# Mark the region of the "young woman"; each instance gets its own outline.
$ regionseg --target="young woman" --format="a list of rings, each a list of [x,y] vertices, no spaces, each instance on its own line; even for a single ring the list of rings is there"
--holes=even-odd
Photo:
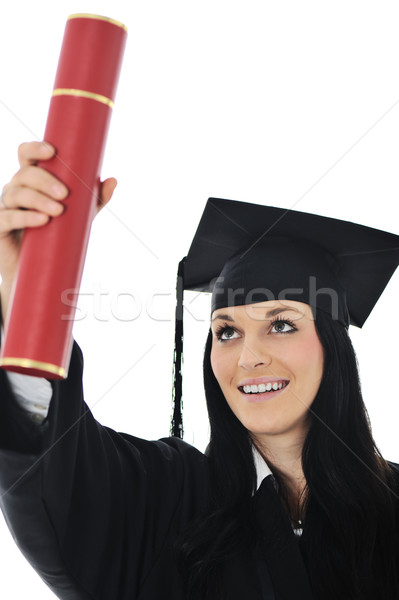
[[[361,394],[355,356],[347,332],[349,323],[362,325],[398,262],[398,236],[301,213],[283,215],[273,234],[260,241],[265,225],[261,217],[268,210],[268,222],[277,223],[275,209],[222,201],[211,201],[184,265],[184,288],[199,289],[224,267],[213,287],[211,323],[204,359],[204,378],[212,436],[205,456],[175,436],[152,443],[99,426],[84,403],[81,386],[82,356],[75,344],[68,378],[61,382],[40,381],[42,398],[48,393],[49,411],[41,425],[27,418],[27,406],[35,394],[5,371],[0,372],[0,473],[1,505],[14,536],[24,554],[58,597],[68,599],[252,599],[399,599],[399,467],[386,462],[375,447]],[[21,228],[45,225],[49,218],[60,216],[67,190],[34,162],[51,157],[52,150],[36,142],[20,147],[21,169],[4,189],[0,211],[0,255],[2,311],[4,320],[18,259]],[[220,232],[217,215],[242,231],[225,237],[224,250],[210,261],[206,243],[215,244],[215,232]],[[115,183],[112,179],[103,183],[102,204],[110,199]],[[344,253],[332,246],[343,247],[343,238],[350,241]],[[365,269],[374,283],[365,283]],[[365,243],[370,256],[364,258]]]

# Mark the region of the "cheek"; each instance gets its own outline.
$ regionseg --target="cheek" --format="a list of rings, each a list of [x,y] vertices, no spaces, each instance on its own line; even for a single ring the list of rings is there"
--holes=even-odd
[[[216,348],[212,347],[211,354],[211,364],[213,372],[218,382],[221,387],[231,378],[232,361],[228,359],[226,352],[221,352]]]
[[[214,374],[217,380],[219,381],[219,375],[220,371],[223,371],[222,364],[222,362],[220,354],[212,346],[211,355],[211,366]]]
[[[324,351],[316,333],[303,341],[301,348],[296,357],[296,367],[298,376],[302,376],[306,380],[309,385],[319,385],[323,374],[324,360]]]

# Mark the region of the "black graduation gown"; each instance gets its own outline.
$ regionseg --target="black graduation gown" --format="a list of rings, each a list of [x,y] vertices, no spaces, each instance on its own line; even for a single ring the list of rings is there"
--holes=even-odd
[[[184,600],[183,581],[177,568],[174,543],[181,531],[209,503],[209,481],[207,459],[202,453],[180,440],[172,438],[151,442],[116,432],[100,425],[93,417],[83,400],[81,381],[83,361],[79,348],[75,344],[68,380],[53,383],[53,397],[47,422],[41,427],[31,425],[16,405],[5,374],[0,368],[0,479],[1,507],[17,544],[35,569],[57,596],[65,600]],[[311,600],[312,596],[298,541],[292,530],[273,486],[272,477],[267,477],[255,495],[256,516],[262,535],[261,547],[250,555],[244,553],[227,564],[223,576],[224,598],[231,600]]]

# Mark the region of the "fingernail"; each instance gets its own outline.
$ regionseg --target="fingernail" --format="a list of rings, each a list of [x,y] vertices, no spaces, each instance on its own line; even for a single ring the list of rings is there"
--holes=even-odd
[[[62,198],[64,197],[66,193],[65,188],[61,185],[55,184],[52,189],[53,189],[53,195],[58,198]]]
[[[64,206],[62,203],[58,202],[53,202],[51,206],[51,212],[55,215],[60,215],[64,210]]]
[[[38,224],[43,224],[49,220],[49,216],[44,214],[45,213],[34,213],[32,216],[33,221]]]
[[[43,140],[42,145],[47,151],[54,153],[55,151],[54,147],[50,144],[48,142],[44,142]]]

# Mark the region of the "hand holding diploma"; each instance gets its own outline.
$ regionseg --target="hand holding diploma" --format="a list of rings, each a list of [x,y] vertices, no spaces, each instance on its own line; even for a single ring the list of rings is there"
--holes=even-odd
[[[39,228],[61,215],[64,210],[63,200],[68,197],[68,188],[53,175],[41,167],[37,166],[38,161],[50,160],[56,152],[49,144],[41,142],[29,142],[21,145],[18,150],[20,169],[3,188],[0,204],[0,274],[2,278],[0,292],[2,311],[2,322],[4,323],[6,319],[10,294],[16,275],[24,228]],[[101,183],[100,194],[97,207],[97,213],[109,202],[117,183],[114,178],[110,178]],[[26,307],[30,307],[28,298]]]

